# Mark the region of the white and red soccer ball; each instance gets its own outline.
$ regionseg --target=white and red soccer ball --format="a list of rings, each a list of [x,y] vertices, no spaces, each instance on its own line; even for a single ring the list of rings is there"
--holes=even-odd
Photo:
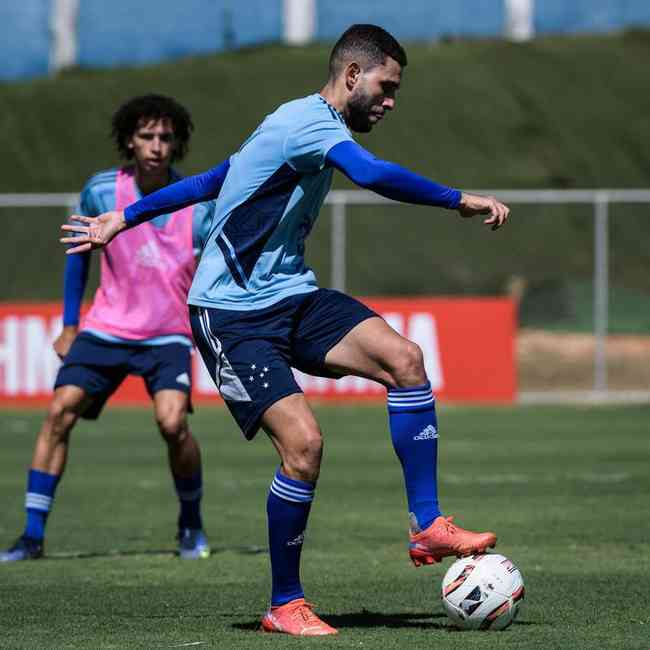
[[[525,593],[523,579],[519,569],[505,556],[497,554],[482,554],[458,559],[447,571],[442,582],[442,604],[451,621],[460,629],[471,630],[502,630],[509,626],[515,618]]]

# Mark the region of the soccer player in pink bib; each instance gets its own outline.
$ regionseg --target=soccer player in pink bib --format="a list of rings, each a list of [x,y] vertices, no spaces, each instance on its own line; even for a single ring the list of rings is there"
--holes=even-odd
[[[210,550],[200,512],[202,486],[200,449],[188,426],[187,415],[190,409],[192,333],[185,304],[196,265],[196,257],[213,216],[214,202],[203,202],[161,215],[113,242],[101,256],[101,281],[89,312],[80,320],[80,311],[91,255],[67,256],[65,275],[63,331],[53,344],[63,363],[56,378],[54,395],[36,441],[26,492],[26,525],[23,534],[9,550],[0,554],[0,562],[41,558],[46,522],[54,500],[55,491],[65,469],[70,433],[79,418],[96,419],[106,401],[128,375],[142,376],[152,400],[158,429],[167,445],[169,464],[181,508],[178,520],[179,556],[188,559],[209,557]],[[119,210],[180,178],[170,164],[185,155],[193,126],[189,112],[174,99],[158,95],[137,96],[120,107],[113,117],[112,134],[120,154],[129,162],[126,166],[94,174],[81,193],[80,214],[93,217],[109,210]]]

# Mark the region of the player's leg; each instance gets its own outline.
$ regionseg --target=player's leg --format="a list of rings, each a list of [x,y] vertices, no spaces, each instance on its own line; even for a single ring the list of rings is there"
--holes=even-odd
[[[427,528],[441,515],[438,502],[437,487],[437,453],[438,431],[434,400],[424,367],[422,352],[417,345],[398,334],[383,319],[377,317],[366,320],[355,327],[335,346],[325,356],[325,366],[331,371],[342,374],[362,375],[380,382],[387,387],[389,422],[393,446],[402,466],[408,500],[411,529],[418,532]]]
[[[201,502],[203,493],[201,456],[199,444],[192,434],[188,422],[189,394],[173,389],[161,389],[153,395],[155,418],[161,435],[167,446],[169,467],[172,475],[180,508],[178,520],[179,554],[183,559],[192,559],[209,557],[210,549],[203,527],[201,512]]]
[[[383,384],[388,390],[388,409],[392,443],[402,466],[408,502],[412,536],[410,553],[414,563],[433,563],[445,555],[478,552],[495,543],[496,538],[493,533],[475,534],[452,525],[450,519],[442,516],[438,504],[437,481],[437,457],[438,429],[434,398],[426,374],[422,352],[416,344],[401,336],[384,321],[355,300],[338,292],[320,291],[313,299],[311,308],[306,310],[301,327],[301,347],[295,351],[306,367],[317,374],[352,375],[367,377]],[[424,551],[419,536],[427,537]]]
[[[207,368],[231,412],[247,439],[252,439],[261,427],[268,433],[280,456],[280,465],[272,480],[267,501],[269,540],[272,574],[272,590],[271,607],[263,619],[263,630],[300,635],[332,634],[336,632],[317,617],[305,601],[299,573],[300,560],[305,531],[319,471],[322,448],[320,429],[288,365],[290,331],[294,306],[281,304],[267,310],[239,313],[228,311],[190,307],[190,317],[194,338]]]
[[[46,524],[54,500],[56,489],[65,469],[68,451],[70,433],[80,415],[93,401],[81,387],[67,384],[56,389],[43,422],[36,439],[31,466],[28,472],[26,496],[25,497],[26,521],[23,533],[14,545],[6,552],[0,554],[0,561],[12,561],[38,558],[42,555]]]
[[[336,634],[336,630],[320,619],[304,599],[304,592],[300,578],[300,559],[309,515],[319,473],[323,446],[320,428],[311,409],[302,393],[296,393],[282,399],[271,406],[262,416],[261,425],[270,437],[280,457],[280,465],[271,484],[267,501],[268,531],[272,573],[272,587],[271,606],[262,621],[262,629],[267,632],[285,632],[290,634],[315,636]]]
[[[203,528],[201,513],[201,502],[203,493],[201,457],[198,441],[193,437],[188,424],[188,414],[191,410],[191,386],[192,382],[191,349],[188,345],[174,343],[158,346],[132,346],[128,366],[131,373],[142,376],[153,400],[156,422],[168,449],[168,461],[179,503],[179,510],[177,538],[179,543],[178,552],[182,559],[196,559],[209,557],[210,551],[208,540]]]

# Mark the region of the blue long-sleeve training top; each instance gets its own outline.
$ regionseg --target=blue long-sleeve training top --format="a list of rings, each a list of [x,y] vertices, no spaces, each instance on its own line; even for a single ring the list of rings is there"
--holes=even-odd
[[[353,182],[359,186],[398,201],[422,205],[428,205],[453,209],[459,206],[461,198],[461,191],[434,182],[395,163],[379,159],[355,142],[345,141],[332,147],[326,157],[326,162],[343,173]],[[161,214],[178,210],[194,203],[214,198],[218,195],[229,169],[229,160],[225,161],[204,173],[188,177],[148,195],[137,202],[127,207],[124,214],[127,225],[131,227]]]

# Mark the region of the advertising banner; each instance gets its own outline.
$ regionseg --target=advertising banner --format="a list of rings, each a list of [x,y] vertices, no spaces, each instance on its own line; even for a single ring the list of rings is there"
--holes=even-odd
[[[364,302],[378,313],[398,332],[418,344],[423,351],[427,373],[437,397],[444,401],[486,403],[509,403],[516,397],[516,375],[514,350],[516,325],[515,306],[511,300],[499,298],[363,298]],[[57,303],[0,303],[0,405],[22,407],[33,405],[41,407],[47,403],[60,362],[52,348],[52,342],[61,330],[61,305]],[[340,380],[312,377],[296,371],[298,381],[308,397],[331,401],[385,401],[385,389],[372,381],[354,377],[346,377]],[[194,357],[194,383],[193,402],[198,403],[220,401],[210,377],[197,353]],[[147,405],[149,400],[141,378],[129,377],[110,401],[114,404],[133,405]]]

